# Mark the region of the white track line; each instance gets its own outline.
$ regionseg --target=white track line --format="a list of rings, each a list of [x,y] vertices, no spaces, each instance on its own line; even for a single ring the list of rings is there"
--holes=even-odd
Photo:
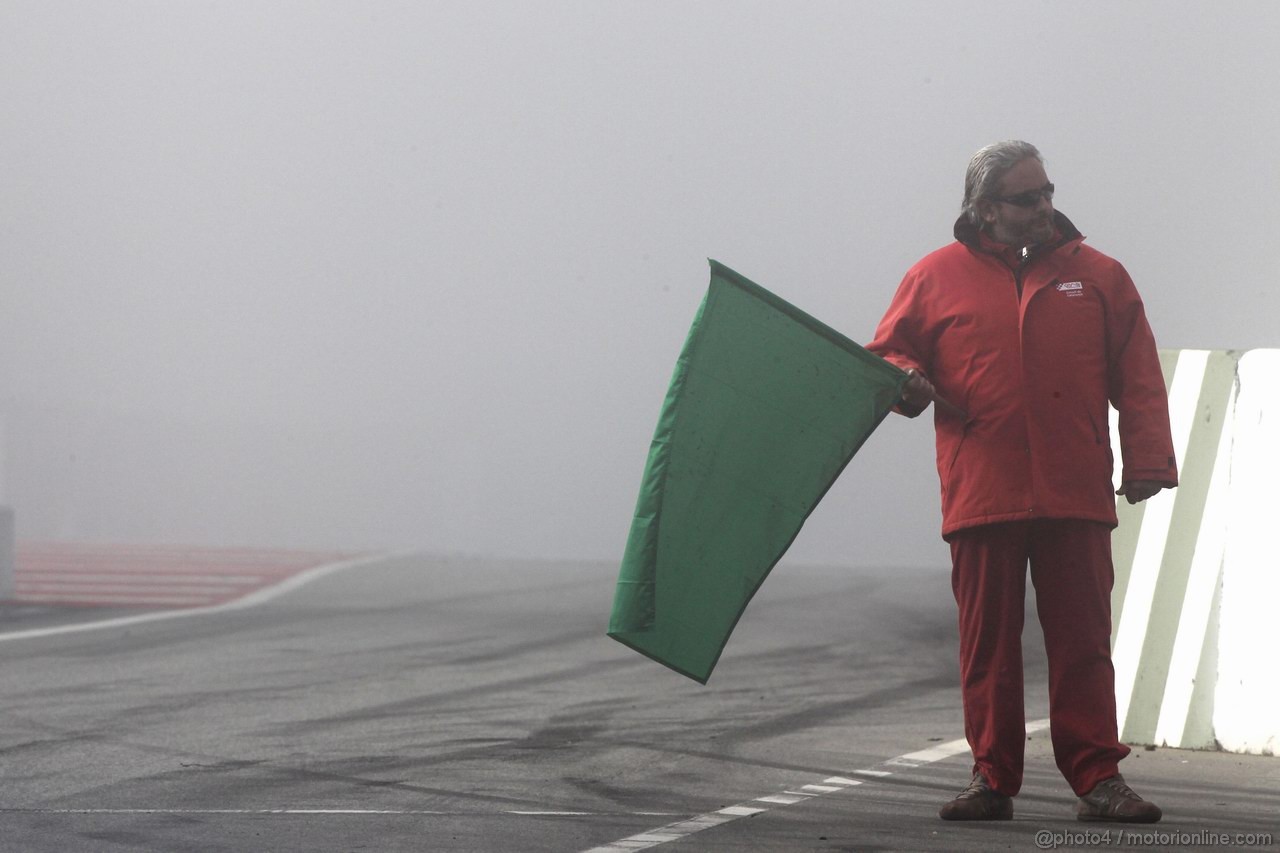
[[[339,571],[384,561],[416,552],[400,552],[374,555],[318,566],[289,577],[278,584],[260,589],[236,600],[212,606],[148,613],[110,619],[4,633],[0,633],[0,642],[47,637],[110,628],[117,628],[171,619],[214,614],[249,608],[265,603],[323,577]]]
[[[591,848],[584,853],[627,853],[652,847],[684,838],[695,833],[744,817],[754,816],[776,807],[792,805],[810,799],[863,784],[860,780],[838,776],[825,778],[818,783],[800,786],[797,790],[787,790],[669,824],[618,840],[606,845]],[[887,766],[913,768],[924,766],[969,751],[967,740],[959,739],[923,750],[900,755],[882,762],[877,767],[855,770],[853,775],[877,778],[891,776],[896,771],[883,769]],[[1045,729],[1049,726],[1049,720],[1037,720],[1027,724],[1026,730],[1028,734]]]

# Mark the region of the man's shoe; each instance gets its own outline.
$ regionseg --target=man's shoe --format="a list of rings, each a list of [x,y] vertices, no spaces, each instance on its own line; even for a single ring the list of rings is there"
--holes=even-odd
[[[944,820],[1011,820],[1013,815],[1012,798],[993,790],[982,773],[975,773],[973,779],[967,788],[954,799],[941,808],[938,815]]]
[[[1158,806],[1142,799],[1124,782],[1123,777],[1118,775],[1100,782],[1088,793],[1080,798],[1076,810],[1078,821],[1103,821],[1145,823],[1159,822],[1163,813]]]

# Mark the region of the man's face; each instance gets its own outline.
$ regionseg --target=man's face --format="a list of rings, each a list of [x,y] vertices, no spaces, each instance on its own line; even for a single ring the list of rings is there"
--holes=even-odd
[[[999,184],[997,198],[979,202],[979,212],[991,236],[998,241],[1018,248],[1049,241],[1053,235],[1053,204],[1042,192],[1031,206],[1023,206],[999,199],[1017,198],[1021,194],[1043,190],[1050,184],[1042,164],[1032,157],[1021,161],[1005,174]]]

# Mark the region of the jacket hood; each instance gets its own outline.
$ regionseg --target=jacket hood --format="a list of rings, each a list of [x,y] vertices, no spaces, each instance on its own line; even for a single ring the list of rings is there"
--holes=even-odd
[[[974,250],[981,250],[980,231],[979,227],[970,222],[966,216],[962,214],[957,220],[954,226],[953,231],[955,239]],[[1067,217],[1059,211],[1055,210],[1053,217],[1054,224],[1059,236],[1058,246],[1072,241],[1083,239],[1083,236]]]

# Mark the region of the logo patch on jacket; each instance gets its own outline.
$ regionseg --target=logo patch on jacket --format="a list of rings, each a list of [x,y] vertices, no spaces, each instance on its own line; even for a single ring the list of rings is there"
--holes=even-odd
[[[1079,281],[1072,281],[1070,282],[1060,282],[1055,285],[1056,290],[1063,293],[1067,296],[1083,296],[1083,284]]]

